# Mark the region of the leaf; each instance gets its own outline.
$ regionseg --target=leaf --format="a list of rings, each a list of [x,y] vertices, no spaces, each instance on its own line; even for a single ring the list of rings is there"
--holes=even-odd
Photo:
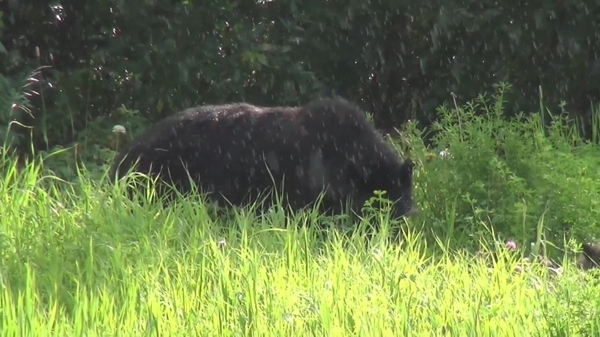
[[[265,66],[268,66],[268,62],[266,56],[263,54],[256,54],[256,61],[261,64]]]

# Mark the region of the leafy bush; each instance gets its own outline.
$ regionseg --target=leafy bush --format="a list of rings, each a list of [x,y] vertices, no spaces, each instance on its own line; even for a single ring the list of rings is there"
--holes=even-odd
[[[452,109],[443,106],[439,111],[439,122],[433,126],[434,135],[432,149],[436,155],[432,155],[420,140],[421,134],[413,125],[406,128],[411,133],[407,137],[422,165],[418,177],[417,199],[422,203],[424,221],[435,233],[454,238],[478,238],[493,229],[496,234],[508,238],[517,238],[525,243],[535,239],[539,233],[557,244],[572,236],[581,240],[600,236],[598,221],[600,214],[600,172],[596,169],[598,165],[598,145],[583,141],[575,123],[564,114],[553,114],[545,110],[527,117],[521,115],[513,118],[505,118],[503,96],[506,88],[501,85],[491,101],[485,96],[481,96],[465,106]],[[536,232],[540,223],[543,229],[542,233]],[[544,127],[549,117],[550,127]]]

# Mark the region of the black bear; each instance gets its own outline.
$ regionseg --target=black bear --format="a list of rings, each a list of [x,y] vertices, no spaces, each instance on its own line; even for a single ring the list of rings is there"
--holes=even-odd
[[[210,199],[223,206],[231,205],[239,206],[255,200],[264,192],[275,191],[289,209],[297,210],[313,205],[323,191],[320,208],[325,212],[342,213],[347,201],[353,211],[359,211],[375,190],[387,191],[386,197],[395,203],[394,214],[397,218],[411,214],[413,210],[412,186],[413,182],[413,162],[409,159],[402,162],[395,151],[369,123],[360,109],[342,99],[319,99],[299,107],[259,107],[244,103],[201,106],[187,109],[163,119],[119,152],[110,170],[111,179],[123,177],[130,170],[150,175],[175,186],[182,193],[189,192],[192,183],[203,193],[208,193]]]

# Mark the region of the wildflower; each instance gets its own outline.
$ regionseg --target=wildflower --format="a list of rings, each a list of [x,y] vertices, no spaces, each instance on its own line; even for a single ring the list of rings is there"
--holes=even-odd
[[[112,130],[113,133],[126,134],[126,128],[124,126],[120,125],[115,125]]]
[[[217,245],[219,249],[224,249],[227,245],[227,243],[225,239],[222,239],[218,241]]]
[[[446,148],[439,153],[439,157],[443,159],[449,158],[453,158],[453,156],[450,152],[448,148]]]
[[[513,241],[507,241],[505,244],[505,246],[508,250],[513,251],[515,251],[517,248],[517,246],[515,242]]]

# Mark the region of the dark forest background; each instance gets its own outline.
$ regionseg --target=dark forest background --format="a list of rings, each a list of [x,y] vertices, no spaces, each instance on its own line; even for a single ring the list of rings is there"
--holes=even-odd
[[[441,105],[461,105],[481,94],[492,92],[496,83],[507,82],[513,87],[505,96],[505,114],[510,115],[539,111],[540,103],[555,110],[562,110],[579,120],[585,134],[592,137],[592,106],[600,97],[600,2],[584,0],[508,2],[464,0],[447,1],[353,0],[330,1],[184,0],[159,1],[151,0],[63,0],[59,1],[5,0],[0,3],[0,84],[4,93],[0,106],[0,136],[21,153],[73,146],[76,152],[91,161],[102,156],[102,151],[114,148],[119,140],[112,133],[113,125],[122,125],[133,134],[168,114],[195,104],[245,101],[260,105],[300,105],[315,97],[338,95],[353,101],[374,115],[375,125],[387,132],[411,119],[423,127],[430,126],[437,118],[436,109]]]

